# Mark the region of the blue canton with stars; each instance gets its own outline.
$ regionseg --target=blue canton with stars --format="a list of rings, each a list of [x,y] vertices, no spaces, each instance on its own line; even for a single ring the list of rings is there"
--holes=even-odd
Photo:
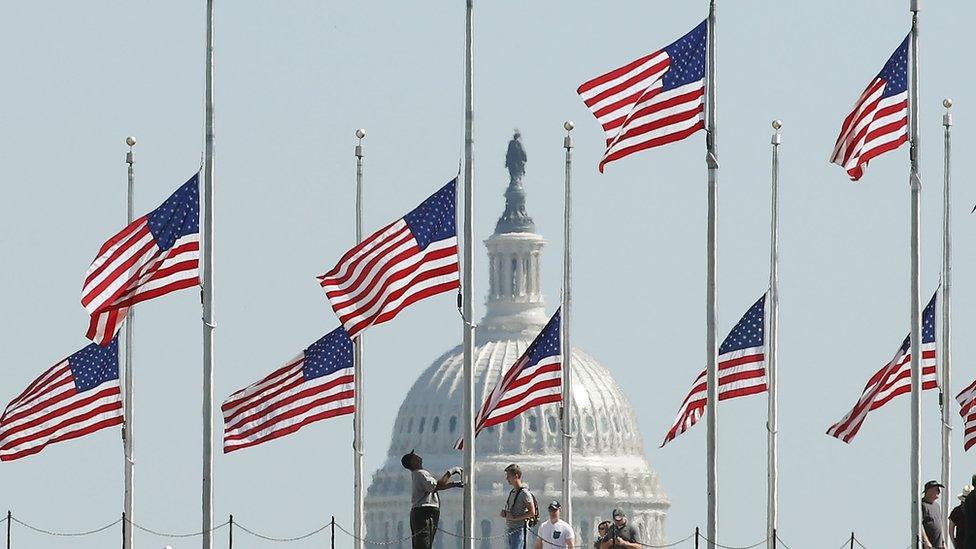
[[[530,367],[535,365],[546,358],[560,355],[561,350],[560,327],[561,309],[557,309],[549,321],[540,333],[533,341],[523,355],[527,360],[525,367]]]
[[[764,345],[764,310],[766,295],[764,294],[746,313],[723,342],[719,350],[719,355],[743,349],[759,347]]]
[[[340,370],[353,367],[353,344],[346,331],[343,327],[339,327],[321,338],[304,350],[303,376],[306,381],[328,375]]]
[[[160,250],[166,250],[172,247],[179,238],[192,234],[199,233],[199,172],[180,187],[160,206],[147,215],[147,224]]]
[[[456,189],[457,179],[455,178],[427,199],[416,208],[404,216],[404,220],[418,243],[420,250],[425,250],[430,243],[448,239],[456,236]]]
[[[663,92],[694,82],[703,80],[705,73],[707,37],[707,20],[700,24],[687,34],[664,49],[667,53],[670,59],[669,67],[663,76]]]
[[[935,342],[935,333],[936,329],[935,318],[935,310],[938,292],[936,292],[929,301],[922,313],[922,344],[930,344]],[[909,352],[911,336],[910,333],[905,339],[901,348],[902,352]]]
[[[68,358],[68,364],[74,378],[75,385],[78,392],[83,392],[98,386],[107,381],[119,378],[118,350],[118,337],[116,336],[106,348],[94,343],[75,353]]]
[[[908,87],[908,54],[910,34],[903,41],[889,59],[882,70],[878,75],[878,78],[885,80],[887,84],[883,92],[882,99],[905,92]]]

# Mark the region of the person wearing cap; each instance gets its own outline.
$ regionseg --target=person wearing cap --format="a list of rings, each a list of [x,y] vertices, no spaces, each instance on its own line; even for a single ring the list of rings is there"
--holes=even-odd
[[[561,504],[554,500],[548,505],[549,520],[545,521],[539,526],[535,545],[535,549],[544,549],[548,547],[563,547],[571,549],[575,547],[574,542],[574,534],[571,526],[566,522],[560,519],[560,514]]]
[[[538,511],[535,504],[535,499],[522,480],[522,472],[519,466],[513,463],[505,468],[506,481],[513,487],[506,500],[506,506],[501,512],[501,517],[506,519],[507,545],[510,549],[522,549],[526,543],[525,534],[526,526],[530,520],[538,519]]]
[[[458,487],[463,487],[464,483],[460,481],[451,482],[451,477],[455,474],[460,475],[463,471],[461,467],[454,467],[446,471],[439,479],[435,479],[430,473],[423,468],[423,459],[411,449],[411,452],[402,456],[401,463],[404,468],[411,471],[412,487],[412,500],[410,514],[410,524],[413,549],[429,549],[433,547],[434,539],[439,521],[439,498],[438,491]]]
[[[945,549],[945,538],[943,530],[943,516],[938,501],[939,496],[944,485],[934,480],[925,483],[921,505],[922,515],[922,524],[921,535],[923,548]]]
[[[948,536],[952,543],[954,549],[963,549],[964,545],[966,528],[964,505],[967,497],[974,488],[972,485],[966,485],[957,497],[960,503],[952,510],[949,516],[949,529]]]
[[[637,531],[627,523],[626,517],[621,508],[616,508],[612,512],[613,521],[605,538],[600,541],[599,549],[640,549],[641,547],[637,541]]]

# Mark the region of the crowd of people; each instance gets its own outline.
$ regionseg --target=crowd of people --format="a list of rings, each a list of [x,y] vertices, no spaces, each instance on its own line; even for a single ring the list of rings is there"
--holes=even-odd
[[[562,504],[555,499],[548,504],[548,520],[540,520],[540,511],[538,501],[522,480],[522,472],[518,464],[510,464],[504,471],[507,483],[512,486],[499,517],[505,520],[505,540],[507,549],[522,549],[529,546],[538,549],[559,548],[582,549],[570,524],[560,518]],[[440,508],[439,491],[462,487],[464,482],[451,480],[454,475],[460,476],[463,471],[459,466],[449,469],[438,479],[424,469],[422,457],[412,451],[401,458],[401,465],[410,472],[412,480],[410,522],[413,549],[432,549],[437,532]],[[619,508],[612,511],[613,520],[600,522],[596,539],[593,543],[594,549],[640,549],[636,529],[629,525],[625,513]]]
[[[922,513],[922,529],[920,533],[922,547],[926,549],[976,549],[976,496],[969,497],[974,488],[972,484],[965,486],[957,496],[959,502],[949,513],[948,532],[944,532],[944,523],[942,510],[938,502],[940,495],[945,486],[937,481],[933,480],[927,482],[924,486],[921,505]],[[976,485],[976,474],[972,480]]]

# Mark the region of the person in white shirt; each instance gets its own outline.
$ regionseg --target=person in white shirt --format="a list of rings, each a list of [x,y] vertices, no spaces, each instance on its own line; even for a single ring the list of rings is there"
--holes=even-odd
[[[535,549],[548,549],[552,547],[562,547],[571,549],[575,547],[574,542],[574,534],[571,526],[566,522],[560,519],[560,512],[561,504],[554,500],[548,505],[549,520],[543,522],[539,527],[535,545]]]

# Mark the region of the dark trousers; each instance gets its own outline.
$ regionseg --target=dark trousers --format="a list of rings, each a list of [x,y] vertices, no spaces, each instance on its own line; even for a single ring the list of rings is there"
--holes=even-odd
[[[416,507],[411,509],[410,514],[410,524],[412,537],[412,545],[413,549],[432,549],[435,535],[439,520],[439,508],[435,507]]]

